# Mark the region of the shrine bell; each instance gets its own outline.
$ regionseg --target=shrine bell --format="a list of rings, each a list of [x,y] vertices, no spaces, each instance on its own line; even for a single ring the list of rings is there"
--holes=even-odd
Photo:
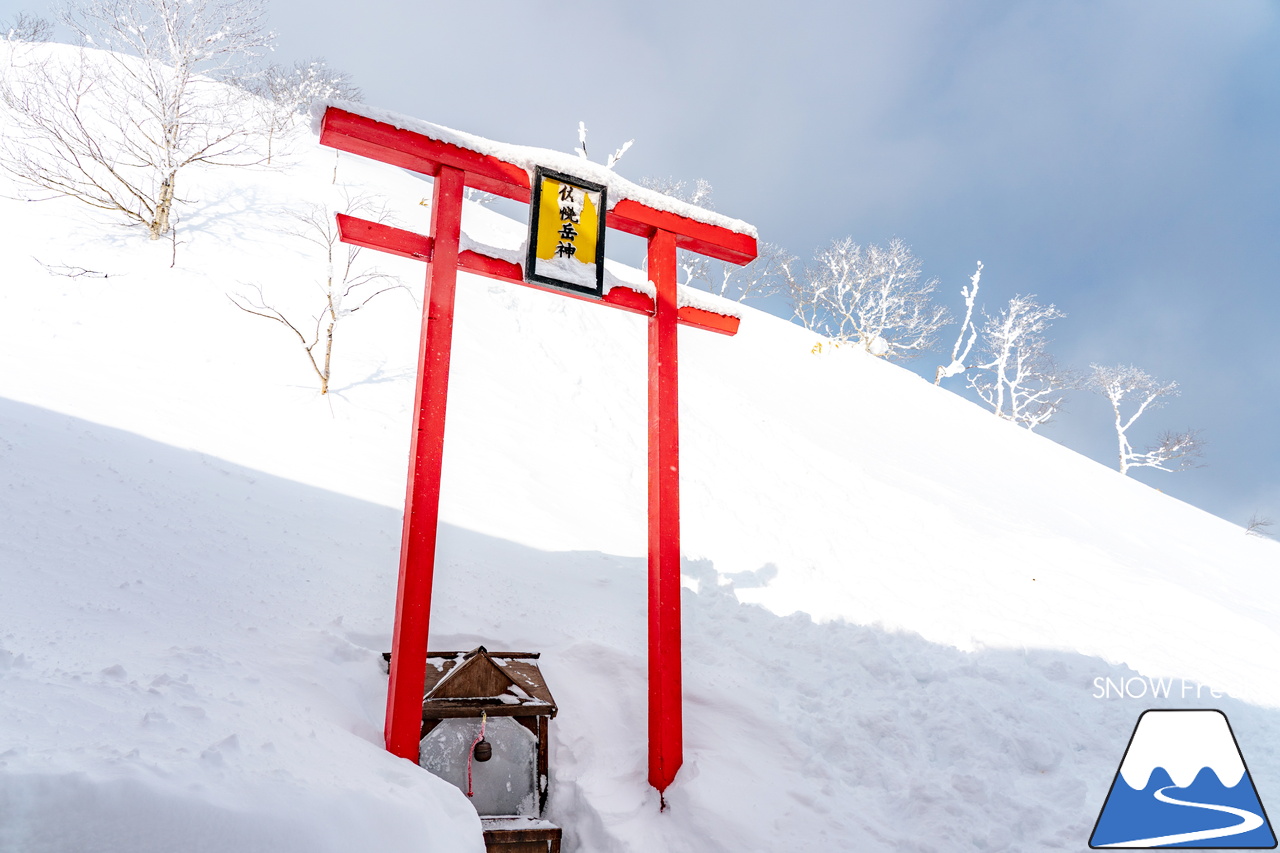
[[[542,819],[548,793],[548,754],[549,724],[558,709],[538,667],[538,652],[491,652],[482,646],[467,652],[429,652],[426,667],[419,760],[421,766],[466,793],[481,816],[487,850],[496,853],[559,853],[562,828]]]

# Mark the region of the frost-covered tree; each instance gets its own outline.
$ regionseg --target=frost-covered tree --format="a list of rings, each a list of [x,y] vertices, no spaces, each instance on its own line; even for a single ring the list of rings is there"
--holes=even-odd
[[[291,214],[296,226],[285,234],[310,246],[323,273],[313,280],[317,299],[312,301],[310,309],[296,308],[298,300],[289,298],[275,289],[268,294],[259,283],[244,284],[244,292],[227,295],[234,305],[247,313],[277,322],[299,341],[320,383],[319,390],[323,396],[329,389],[335,330],[339,323],[359,311],[380,295],[395,290],[410,291],[398,278],[362,262],[360,247],[340,243],[334,213],[322,205],[313,204]],[[385,206],[367,196],[361,195],[345,199],[342,212],[376,222],[385,222],[389,219]]]
[[[699,178],[691,183],[682,179],[668,177],[643,177],[639,182],[643,187],[704,209],[714,210],[713,188],[709,181]]]
[[[300,118],[308,114],[313,104],[332,99],[360,102],[363,98],[362,91],[352,83],[350,74],[331,68],[322,57],[295,62],[290,68],[273,63],[263,73],[252,76],[242,85],[262,98],[265,130],[267,135],[267,163],[271,162],[276,138],[296,125]]]
[[[641,186],[691,205],[708,210],[714,210],[713,193],[712,185],[701,177],[692,183],[669,176],[667,177],[646,177],[639,180]],[[677,267],[682,276],[681,284],[694,287],[696,283],[706,283],[710,281],[711,259],[701,254],[681,250],[677,252]],[[585,149],[578,149],[581,155]]]
[[[962,286],[961,294],[965,301],[966,311],[953,347],[950,364],[938,367],[935,374],[935,385],[939,385],[942,379],[962,373],[967,370],[966,362],[979,334],[973,320],[973,314],[983,266],[982,262],[978,260],[976,272],[970,277],[970,286]]]
[[[712,262],[706,266],[701,277],[693,280],[694,286],[701,286],[719,296],[741,302],[751,298],[761,298],[782,292],[790,279],[792,266],[798,260],[781,246],[767,242],[759,242],[757,258],[742,266],[719,261]]]
[[[34,43],[51,41],[53,33],[53,26],[51,22],[39,16],[24,12],[17,13],[12,21],[0,21],[0,37],[11,43]]]
[[[839,342],[853,341],[873,355],[894,359],[916,357],[934,348],[938,331],[951,321],[945,308],[935,305],[932,298],[937,279],[922,279],[921,265],[903,241],[895,238],[886,246],[861,247],[850,238],[842,238],[817,253],[812,263],[797,272],[787,269],[787,285],[794,315],[805,326]]]
[[[1045,306],[1036,301],[1034,295],[1017,295],[995,316],[985,315],[985,321],[979,332],[983,357],[968,376],[969,385],[983,402],[997,415],[1033,430],[1051,419],[1060,409],[1065,398],[1065,392],[1076,382],[1070,372],[1060,368],[1046,349],[1048,342],[1044,335],[1053,320],[1066,316],[1052,304]]]
[[[681,250],[676,256],[682,284],[706,290],[720,296],[737,301],[771,295],[783,289],[788,267],[796,260],[788,251],[774,244],[765,242],[758,245],[758,257],[748,264],[740,265],[717,261],[700,254]],[[671,177],[659,178],[647,177],[640,180],[642,186],[692,205],[714,211],[712,184],[702,178],[691,183]]]
[[[7,109],[5,141],[0,151],[0,164],[34,188],[72,197],[146,227],[152,240],[168,233],[182,170],[194,164],[243,165],[260,160],[254,142],[259,129],[250,96],[241,89],[216,82],[230,76],[272,39],[262,27],[263,0],[74,0],[63,12],[63,21],[82,42],[73,58],[59,54],[29,55],[8,67],[0,84],[0,99]]]
[[[1133,365],[1104,366],[1093,364],[1088,385],[1108,399],[1113,410],[1117,444],[1119,470],[1123,474],[1136,467],[1150,467],[1169,472],[1195,467],[1206,443],[1197,430],[1161,433],[1156,444],[1141,451],[1134,450],[1128,438],[1128,431],[1145,412],[1164,405],[1167,400],[1180,394],[1177,382],[1163,382]]]

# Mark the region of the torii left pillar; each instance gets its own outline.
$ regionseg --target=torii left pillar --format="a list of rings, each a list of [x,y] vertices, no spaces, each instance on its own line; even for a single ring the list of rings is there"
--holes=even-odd
[[[391,654],[392,663],[422,659],[423,666],[391,666],[385,725],[386,749],[399,756],[418,761],[436,541],[451,344],[464,184],[462,171],[445,166],[437,173],[433,191],[431,232],[435,243],[428,261],[414,406],[415,416],[410,449],[410,468],[407,480],[396,609]]]
[[[322,122],[321,143],[435,177],[430,237],[341,215],[337,218],[342,241],[428,262],[409,474],[407,487],[385,733],[388,751],[416,762],[418,756],[440,489],[456,275],[459,269],[529,286],[519,266],[470,251],[459,252],[463,191],[466,185],[528,203],[530,197],[529,176],[523,168],[467,148],[331,107]],[[680,605],[680,549],[677,325],[687,325],[727,334],[736,334],[738,319],[676,304],[676,251],[683,248],[735,263],[749,262],[757,254],[755,237],[622,199],[607,212],[606,226],[648,238],[648,274],[655,287],[655,299],[621,287],[591,302],[647,315],[649,346],[648,382],[649,706],[649,782],[661,792],[672,782],[683,761]]]

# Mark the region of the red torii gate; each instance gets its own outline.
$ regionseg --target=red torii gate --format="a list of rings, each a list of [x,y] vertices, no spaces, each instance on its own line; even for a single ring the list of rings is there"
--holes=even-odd
[[[320,130],[320,144],[434,177],[430,237],[341,214],[337,216],[341,241],[427,262],[426,289],[404,517],[385,732],[387,750],[416,762],[418,758],[437,527],[456,274],[459,270],[592,301],[649,316],[648,418],[648,502],[649,782],[662,793],[682,765],[682,717],[677,357],[677,325],[682,324],[730,335],[737,334],[739,319],[689,306],[677,306],[676,251],[681,248],[740,265],[757,257],[756,239],[749,234],[649,206],[629,197],[617,200],[605,215],[605,226],[647,238],[647,273],[656,290],[656,298],[618,286],[599,299],[528,282],[520,265],[471,251],[460,251],[462,200],[466,186],[529,204],[532,184],[527,169],[466,145],[467,137],[414,121],[411,130],[331,105],[324,112]],[[449,141],[433,138],[433,129]]]

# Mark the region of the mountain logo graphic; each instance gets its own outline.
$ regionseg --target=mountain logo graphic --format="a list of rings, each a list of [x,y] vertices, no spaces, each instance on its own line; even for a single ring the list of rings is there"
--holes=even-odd
[[[1219,710],[1188,709],[1184,710],[1147,710],[1140,716],[1088,843],[1091,849],[1135,848],[1274,849],[1277,841],[1226,716]]]

